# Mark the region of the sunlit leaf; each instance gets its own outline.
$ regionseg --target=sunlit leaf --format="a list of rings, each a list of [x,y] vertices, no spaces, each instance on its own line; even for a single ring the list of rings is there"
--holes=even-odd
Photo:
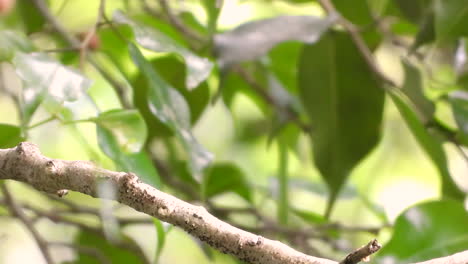
[[[0,61],[10,60],[13,58],[16,51],[26,52],[30,52],[35,49],[31,41],[21,32],[6,30],[2,30],[0,33],[0,38],[1,42],[0,49]]]
[[[427,130],[415,111],[414,106],[408,98],[403,94],[397,91],[393,91],[390,95],[394,103],[417,141],[437,168],[441,177],[442,183],[442,194],[446,197],[450,197],[458,199],[464,199],[465,195],[460,190],[454,182],[447,168],[447,159],[444,151],[442,147],[442,143],[440,139],[431,135]]]
[[[399,216],[395,222],[393,235],[390,240],[379,252],[377,262],[382,264],[413,263],[449,255],[468,249],[468,230],[465,225],[468,221],[468,214],[462,203],[451,201],[437,201],[420,204],[409,209]]]
[[[104,236],[99,236],[94,233],[81,230],[75,239],[76,243],[81,247],[88,248],[88,252],[99,252],[96,254],[86,254],[85,251],[77,251],[77,258],[73,263],[77,264],[112,263],[120,264],[135,263],[145,263],[141,258],[143,256],[137,256],[134,251],[130,250],[130,248],[137,248],[139,247],[134,241],[127,237],[123,236],[121,238],[123,241],[112,243],[106,240]],[[118,246],[124,244],[124,246],[120,247]]]
[[[253,60],[264,55],[275,46],[286,41],[298,41],[306,43],[315,43],[320,37],[336,20],[336,16],[332,16],[325,18],[321,18],[310,16],[280,16],[278,17],[265,19],[246,23],[232,30],[216,35],[214,39],[215,49],[220,67],[225,68],[233,64],[245,61]]]
[[[448,1],[444,0],[434,0],[435,20],[435,29],[437,40],[443,41],[447,41],[454,40],[461,36],[468,36],[468,27],[466,26],[468,23],[468,13],[467,2],[464,0],[452,0]]]
[[[229,192],[233,192],[244,198],[246,201],[252,202],[250,187],[248,183],[245,175],[241,169],[235,165],[231,163],[217,163],[212,166],[204,179],[205,193],[205,197],[209,198],[219,194]]]
[[[41,53],[27,54],[21,53],[17,53],[13,61],[16,71],[20,78],[28,84],[36,86],[38,90],[47,90],[48,95],[61,102],[66,101],[74,101],[84,93],[91,86],[92,81],[88,79],[76,71],[69,68],[63,65],[46,55]]]
[[[320,41],[313,45],[305,45],[300,58],[298,81],[300,92],[300,97],[314,128],[311,133],[314,161],[329,189],[330,195],[327,212],[328,214],[332,206],[351,171],[376,145],[380,138],[380,129],[383,111],[384,95],[381,82],[376,79],[365,61],[348,35],[340,32],[332,32],[322,37]]]
[[[196,178],[200,179],[202,170],[211,162],[214,156],[200,145],[191,132],[190,113],[187,103],[182,95],[159,76],[159,74],[154,70],[135,45],[129,43],[129,51],[135,63],[146,77],[149,88],[148,93],[148,102],[150,110],[158,119],[169,127],[176,135],[183,145],[190,158],[190,167]]]
[[[21,133],[21,129],[20,127],[6,124],[0,124],[0,148],[10,148],[16,146],[16,145],[24,140]]]
[[[115,22],[129,25],[132,29],[135,35],[135,38],[138,44],[147,49],[158,52],[165,52],[176,53],[183,57],[187,66],[187,73],[186,84],[188,89],[193,89],[208,77],[212,69],[213,65],[208,59],[199,57],[183,46],[179,44],[169,37],[165,35],[156,28],[149,27],[136,21],[131,19],[119,11],[116,11],[113,16]]]
[[[118,143],[120,148],[125,152],[132,153],[139,152],[142,148],[146,140],[147,132],[145,122],[137,110],[118,110],[113,110],[102,113],[97,117],[92,119],[93,122],[111,132]]]
[[[37,108],[45,99],[46,103],[45,106],[48,111],[54,114],[62,115],[66,109],[64,109],[64,102],[74,101],[85,94],[87,90],[93,82],[76,71],[65,66],[45,54],[39,53],[28,54],[17,52],[13,60],[16,72],[23,81],[23,85],[24,89],[22,95],[24,103],[22,106],[23,123],[27,124]]]

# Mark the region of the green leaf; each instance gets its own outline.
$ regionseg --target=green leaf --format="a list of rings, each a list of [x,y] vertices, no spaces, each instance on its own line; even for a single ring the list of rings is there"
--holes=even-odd
[[[468,214],[461,203],[453,201],[436,201],[432,202],[423,203],[409,209],[397,218],[394,227],[394,232],[389,242],[379,251],[378,258],[378,263],[413,263],[440,257],[449,255],[468,249],[468,229],[465,227],[468,222]]]
[[[151,61],[152,66],[156,69],[161,77],[179,92],[181,93],[186,100],[189,106],[191,115],[191,123],[194,124],[199,118],[209,102],[210,93],[209,88],[206,82],[202,82],[198,88],[194,90],[188,90],[185,83],[186,70],[181,61],[173,55],[169,56],[158,57]],[[144,75],[141,72],[131,84],[142,86],[143,85],[147,86]],[[145,97],[145,98],[138,98],[146,103],[146,97],[146,93],[138,93],[139,96]],[[144,90],[148,90],[146,86]],[[142,90],[142,87],[137,88]]]
[[[35,49],[31,41],[27,37],[27,36],[20,32],[7,30],[2,30],[0,33],[0,38],[2,42],[0,46],[0,61],[5,61],[10,60],[13,58],[16,51],[26,52],[30,52]]]
[[[462,91],[455,91],[449,94],[449,101],[451,105],[453,114],[458,127],[461,132],[463,138],[467,141],[468,139],[468,92]]]
[[[165,228],[165,223],[155,218],[153,218],[153,222],[155,226],[157,234],[157,247],[155,253],[155,258],[154,263],[159,263],[159,258],[164,247],[166,239],[166,233],[170,231],[172,225],[166,224]]]
[[[275,46],[283,42],[290,41],[298,41],[311,44],[317,41],[320,37],[337,20],[335,15],[325,18],[321,18],[310,16],[280,16],[246,23],[234,29],[215,36],[214,40],[215,50],[220,68],[228,68],[229,66],[240,62],[254,60],[264,55]]]
[[[161,181],[158,173],[150,157],[146,152],[142,151],[135,153],[126,153],[120,148],[119,144],[112,131],[111,131],[105,127],[97,126],[97,133],[98,143],[103,152],[110,158],[111,158],[119,169],[129,172],[136,173],[142,181],[151,185],[157,188],[161,187]]]
[[[19,143],[25,140],[22,136],[21,132],[21,128],[16,126],[5,124],[0,124],[0,148],[10,148],[15,146]]]
[[[432,0],[413,0],[409,1],[405,0],[393,0],[396,5],[404,17],[415,24],[419,24],[423,19],[426,14],[431,7],[432,3],[431,4]]]
[[[433,13],[433,11],[425,16],[420,24],[419,30],[417,34],[413,43],[410,48],[410,52],[413,52],[418,48],[423,45],[434,41],[436,36],[435,35],[435,17]]]
[[[374,21],[368,1],[358,1],[336,0],[332,0],[334,5],[341,15],[355,24],[362,26],[371,25]],[[376,0],[371,0],[374,1]]]
[[[158,73],[153,69],[151,65],[144,57],[138,48],[133,44],[129,44],[129,51],[135,63],[146,77],[149,88],[148,93],[148,101],[149,107],[154,116],[155,116],[172,130],[183,145],[190,158],[190,167],[192,172],[198,180],[200,180],[202,170],[213,160],[213,155],[200,145],[191,132],[190,113],[187,103],[181,94],[160,77]]]
[[[129,250],[129,248],[137,248],[139,247],[134,241],[127,237],[121,236],[122,241],[114,244],[108,241],[102,236],[97,235],[94,233],[81,230],[75,239],[77,245],[91,249],[99,252],[102,254],[96,255],[85,254],[83,251],[78,251],[78,255],[76,260],[72,263],[78,264],[111,263],[119,264],[136,263],[144,263],[140,256],[135,255],[134,251]],[[124,246],[119,247],[119,244],[126,244]]]
[[[131,19],[119,11],[116,11],[113,16],[115,22],[129,25],[132,29],[135,35],[135,38],[138,44],[147,49],[158,52],[164,52],[175,53],[183,57],[187,67],[186,87],[191,90],[195,88],[208,77],[213,67],[213,65],[208,59],[199,57],[183,46],[178,43],[155,28],[150,27]]]
[[[207,28],[209,33],[212,34],[216,32],[218,18],[222,7],[217,5],[221,2],[218,0],[203,0],[202,3],[208,18],[208,24]]]
[[[123,152],[130,153],[140,152],[146,140],[147,135],[147,131],[145,123],[143,119],[137,110],[126,110],[118,109],[116,110],[112,110],[99,114],[99,116],[90,120],[94,122],[99,126],[105,128],[112,133],[114,138],[118,141],[119,147]]]
[[[303,210],[296,209],[292,209],[292,212],[299,217],[308,223],[313,224],[313,225],[326,223],[327,221],[323,216],[314,212]]]
[[[26,31],[28,35],[32,33],[37,32],[41,30],[45,23],[45,19],[36,6],[26,1],[17,1],[16,5],[25,27]]]
[[[37,107],[44,101],[48,102],[44,106],[48,111],[54,114],[68,115],[69,111],[65,109],[64,102],[74,101],[83,96],[91,85],[92,81],[88,79],[76,71],[65,66],[43,53],[36,53],[28,54],[17,52],[13,60],[16,72],[23,81],[24,90],[22,95],[24,103],[22,106],[23,124],[28,124]]]
[[[245,175],[241,169],[235,165],[231,163],[217,163],[212,166],[204,179],[204,190],[206,198],[210,198],[216,195],[227,192],[233,192],[237,194],[249,202],[252,202],[252,196],[249,185],[245,176]]]
[[[384,91],[381,87],[382,83],[376,79],[363,58],[348,35],[341,32],[330,32],[314,45],[305,45],[300,58],[298,80],[300,92],[300,97],[314,128],[311,134],[315,164],[319,170],[329,189],[330,195],[326,214],[330,213],[332,206],[351,171],[376,145],[380,138],[380,128],[382,119],[384,99]]]
[[[405,77],[404,84],[402,88],[402,92],[409,98],[415,107],[420,120],[422,120],[424,124],[433,119],[433,117],[435,110],[435,106],[433,102],[426,98],[424,94],[421,74],[419,70],[408,61],[404,60],[402,62],[404,67]]]
[[[466,0],[434,0],[435,20],[435,28],[436,36],[438,41],[449,41],[454,40],[461,36],[468,36],[468,6]]]
[[[12,63],[16,66],[16,71],[20,78],[27,84],[36,86],[38,90],[46,90],[48,94],[58,102],[73,101],[77,99],[86,92],[93,82],[76,71],[65,66],[43,53],[26,54],[18,52],[14,58]]]
[[[410,100],[405,95],[398,91],[394,90],[390,95],[394,103],[417,141],[437,168],[441,177],[442,183],[442,193],[444,197],[450,197],[461,200],[466,196],[460,190],[454,182],[447,168],[447,160],[443,149],[441,140],[429,134],[426,128],[414,110],[414,107]]]

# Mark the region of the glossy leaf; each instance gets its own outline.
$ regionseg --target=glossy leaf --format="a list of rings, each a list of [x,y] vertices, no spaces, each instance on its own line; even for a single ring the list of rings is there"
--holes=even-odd
[[[418,69],[409,62],[404,60],[403,63],[405,75],[405,80],[404,84],[402,88],[402,92],[409,98],[415,107],[418,114],[421,120],[425,123],[432,119],[435,111],[435,106],[433,102],[426,98],[424,94],[421,74]]]
[[[138,248],[139,246],[132,240],[127,237],[122,236],[123,241],[114,244],[108,241],[102,236],[97,235],[91,232],[81,230],[75,239],[76,243],[81,247],[85,247],[100,252],[101,254],[94,255],[86,254],[82,251],[78,251],[77,259],[73,263],[77,264],[112,263],[118,264],[137,263],[144,263],[140,256],[135,255],[135,253],[128,248]],[[127,245],[118,248],[118,243]]]
[[[336,21],[336,16],[332,16],[325,18],[321,18],[310,16],[280,16],[278,17],[265,19],[246,23],[232,30],[216,35],[214,38],[215,51],[221,68],[226,68],[233,64],[256,59],[264,55],[275,46],[283,42],[290,41],[298,41],[310,44],[316,42],[320,37]]]
[[[465,225],[468,221],[468,214],[462,203],[451,201],[435,201],[417,205],[407,210],[401,215],[397,219],[394,226],[394,232],[389,242],[379,251],[377,263],[393,264],[394,263],[413,263],[450,255],[468,249],[468,230]]]
[[[121,150],[127,153],[135,153],[141,150],[146,140],[147,135],[147,131],[145,123],[138,111],[134,110],[112,110],[99,114],[98,117],[92,119],[93,122],[111,132],[116,140]]]
[[[367,3],[371,1],[358,1],[336,0],[332,0],[334,5],[340,14],[357,25],[363,26],[372,24],[374,21],[371,11],[369,3]]]
[[[19,143],[25,140],[22,136],[20,127],[6,124],[0,124],[0,148],[10,148],[15,146]]]
[[[442,141],[438,138],[431,135],[426,128],[418,116],[414,109],[414,106],[408,98],[403,94],[397,91],[393,91],[390,95],[394,103],[417,141],[437,168],[439,172],[442,182],[442,193],[444,197],[451,197],[459,200],[464,199],[465,195],[460,190],[454,182],[447,168],[447,159],[444,151],[442,147]]]
[[[30,52],[35,49],[32,43],[23,33],[17,31],[3,30],[0,33],[0,38],[1,42],[0,49],[0,61],[11,60],[14,56],[16,51],[26,52]]]
[[[88,79],[76,71],[69,68],[63,65],[46,55],[41,53],[27,54],[21,53],[17,53],[13,60],[18,76],[29,85],[35,85],[38,90],[47,90],[47,94],[60,102],[67,101],[73,101],[85,93],[87,89],[91,86],[92,81]]]
[[[384,93],[381,82],[377,80],[350,38],[347,34],[339,32],[330,32],[314,45],[305,45],[300,58],[298,80],[300,97],[307,113],[312,121],[313,130],[311,134],[314,161],[329,189],[328,213],[351,171],[376,145],[380,138],[380,128],[382,119],[384,99]]]
[[[192,172],[198,180],[200,180],[202,170],[213,160],[213,155],[200,145],[191,132],[190,113],[187,103],[181,94],[160,77],[158,73],[154,70],[135,45],[129,44],[129,51],[135,63],[146,77],[149,88],[148,93],[148,102],[150,110],[158,119],[169,127],[176,135],[183,145],[190,158],[190,167]]]
[[[235,165],[231,163],[217,163],[212,166],[204,179],[205,193],[205,198],[210,198],[221,193],[232,192],[236,193],[247,201],[252,203],[252,195],[250,191],[250,187],[248,183],[245,175],[241,169]]]
[[[464,0],[452,0],[448,1],[444,0],[434,0],[435,20],[435,28],[436,36],[438,41],[447,41],[454,40],[461,36],[468,36],[468,13],[467,2]]]
[[[125,153],[120,147],[112,131],[111,131],[105,127],[97,126],[97,133],[98,143],[101,149],[108,157],[112,159],[118,168],[124,171],[135,173],[142,181],[151,185],[157,188],[161,187],[161,183],[159,175],[150,157],[146,152],[142,151],[135,153]]]
[[[178,43],[155,28],[149,27],[136,21],[131,19],[119,11],[116,11],[113,16],[114,21],[122,24],[126,24],[130,26],[135,34],[135,38],[138,44],[147,49],[158,52],[164,52],[175,53],[183,57],[187,67],[187,72],[186,85],[188,89],[194,89],[203,81],[208,77],[212,69],[213,65],[208,59],[199,57],[183,46]]]

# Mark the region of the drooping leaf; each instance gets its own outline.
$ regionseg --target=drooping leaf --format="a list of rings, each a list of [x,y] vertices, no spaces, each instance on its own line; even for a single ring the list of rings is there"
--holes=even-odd
[[[426,98],[424,94],[421,74],[418,69],[408,61],[404,60],[402,61],[404,68],[405,76],[405,80],[404,84],[402,88],[402,92],[409,98],[415,107],[420,119],[425,123],[432,119],[435,111],[435,106],[433,102]]]
[[[22,33],[18,31],[2,30],[0,33],[0,38],[1,42],[0,49],[0,61],[5,61],[10,60],[13,58],[16,51],[25,52],[30,52],[35,49],[31,41]]]
[[[382,119],[384,99],[384,93],[381,82],[377,80],[348,35],[340,32],[330,32],[314,45],[305,45],[300,58],[298,80],[300,97],[314,128],[311,134],[314,161],[329,189],[329,200],[327,213],[329,213],[333,204],[351,171],[375,146],[380,138],[380,128]]]
[[[468,11],[467,2],[464,0],[452,0],[448,1],[444,0],[434,0],[435,22],[435,28],[436,36],[438,41],[449,41],[454,40],[461,36],[468,36],[468,27],[466,26],[468,23]]]
[[[395,263],[413,263],[450,255],[468,249],[468,230],[465,225],[468,221],[468,214],[461,202],[447,201],[443,201],[427,202],[410,208],[397,218],[394,227],[394,232],[390,240],[379,252],[377,262],[389,264]]]
[[[390,95],[393,101],[415,138],[436,167],[439,172],[442,182],[442,193],[444,197],[451,197],[457,199],[464,199],[465,195],[460,190],[454,182],[447,168],[447,161],[445,153],[442,147],[442,143],[440,139],[431,135],[426,128],[418,116],[414,109],[414,106],[410,100],[403,94],[397,91],[393,91]]]
[[[125,110],[119,109],[117,110],[111,110],[100,114],[96,118],[90,119],[95,123],[111,132],[118,143],[121,150],[127,153],[135,153],[141,150],[146,140],[147,132],[145,122],[137,110]]]
[[[77,251],[78,255],[76,260],[72,263],[78,264],[111,263],[121,264],[126,263],[144,263],[140,256],[137,256],[134,251],[132,251],[128,248],[137,248],[139,247],[134,241],[127,237],[121,236],[122,241],[114,243],[109,242],[102,236],[97,235],[91,232],[81,230],[75,239],[76,242],[79,246],[88,248],[93,250],[97,250],[100,254],[86,254],[82,251]],[[124,246],[118,248],[118,244],[127,244]]]
[[[449,94],[449,101],[451,105],[454,118],[461,133],[463,139],[468,142],[468,93],[464,91],[455,91]]]
[[[183,57],[187,67],[186,87],[191,90],[195,88],[208,77],[212,69],[213,65],[208,59],[199,57],[183,46],[178,43],[155,28],[149,27],[136,21],[131,19],[119,11],[116,11],[113,16],[115,22],[129,25],[132,29],[135,35],[135,38],[138,44],[147,49],[158,52],[164,52],[175,53]]]
[[[275,46],[283,42],[290,41],[298,41],[310,44],[316,42],[320,37],[337,20],[335,15],[325,18],[321,18],[310,16],[282,16],[255,21],[246,23],[232,30],[216,35],[214,38],[215,51],[221,68],[226,68],[233,64],[256,59],[264,55]]]
[[[207,105],[208,105],[210,93],[209,88],[206,82],[202,82],[197,89],[192,90],[188,90],[185,83],[186,70],[183,66],[183,63],[174,56],[165,56],[163,57],[158,57],[151,61],[152,66],[157,70],[160,76],[174,88],[183,95],[189,105],[191,116],[191,123],[194,124],[199,118]],[[140,73],[132,83],[133,86],[147,86],[144,75]],[[138,92],[134,94],[145,98],[138,98],[138,101],[146,102],[146,93],[138,93]],[[146,90],[148,89],[142,89],[142,87],[138,87],[138,89]]]
[[[5,124],[0,124],[0,148],[10,148],[16,146],[16,145],[24,140],[21,133],[21,128],[17,126]]]
[[[98,143],[101,149],[108,157],[112,159],[118,168],[124,171],[135,173],[142,181],[151,185],[157,188],[161,187],[161,181],[158,173],[149,155],[143,150],[136,153],[126,153],[121,149],[117,140],[114,135],[114,133],[105,127],[97,126],[97,133]]]
[[[235,165],[231,163],[217,163],[212,166],[204,179],[205,193],[205,197],[209,198],[219,194],[229,192],[233,192],[237,194],[249,202],[252,202],[252,195],[250,191],[250,188],[244,173],[240,168]]]
[[[192,172],[198,180],[200,180],[202,170],[213,160],[213,155],[200,145],[191,132],[190,113],[187,103],[181,94],[160,77],[158,73],[152,68],[150,63],[145,58],[134,44],[129,44],[129,51],[135,63],[146,77],[149,88],[148,93],[148,103],[151,111],[158,119],[169,127],[176,135],[184,147],[189,158]]]

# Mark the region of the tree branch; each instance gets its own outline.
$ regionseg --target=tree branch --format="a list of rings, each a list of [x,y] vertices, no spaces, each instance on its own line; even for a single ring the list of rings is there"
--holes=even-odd
[[[136,175],[130,173],[109,171],[98,167],[87,161],[69,161],[53,159],[43,156],[35,144],[24,142],[14,148],[6,149],[0,149],[0,179],[9,179],[28,183],[38,190],[53,194],[65,189],[80,192],[97,198],[97,185],[105,181],[113,184],[116,188],[118,196],[117,201],[146,214],[177,226],[222,252],[229,254],[249,263],[270,264],[290,263],[311,264],[338,264],[338,262],[306,255],[297,251],[282,243],[253,234],[232,226],[220,220],[207,212],[204,207],[192,205],[141,182]],[[468,260],[468,251],[447,257],[424,262],[419,264],[441,264],[445,263],[458,264],[466,264]],[[366,251],[364,247],[350,254],[351,255],[361,252],[374,253],[378,248],[374,246],[378,242],[370,241],[371,250]]]
[[[53,194],[62,189],[77,191],[97,198],[97,184],[106,181],[114,185],[118,195],[117,201],[127,205],[137,210],[179,227],[224,253],[230,254],[249,263],[266,263],[275,264],[285,263],[336,264],[335,261],[308,256],[295,250],[280,242],[267,239],[234,227],[218,219],[207,212],[204,207],[192,205],[160,191],[140,181],[137,176],[131,173],[109,171],[95,166],[89,162],[81,161],[67,161],[47,158],[41,154],[37,146],[31,143],[24,142],[13,148],[0,150],[0,179],[10,179],[28,183],[38,190]]]

